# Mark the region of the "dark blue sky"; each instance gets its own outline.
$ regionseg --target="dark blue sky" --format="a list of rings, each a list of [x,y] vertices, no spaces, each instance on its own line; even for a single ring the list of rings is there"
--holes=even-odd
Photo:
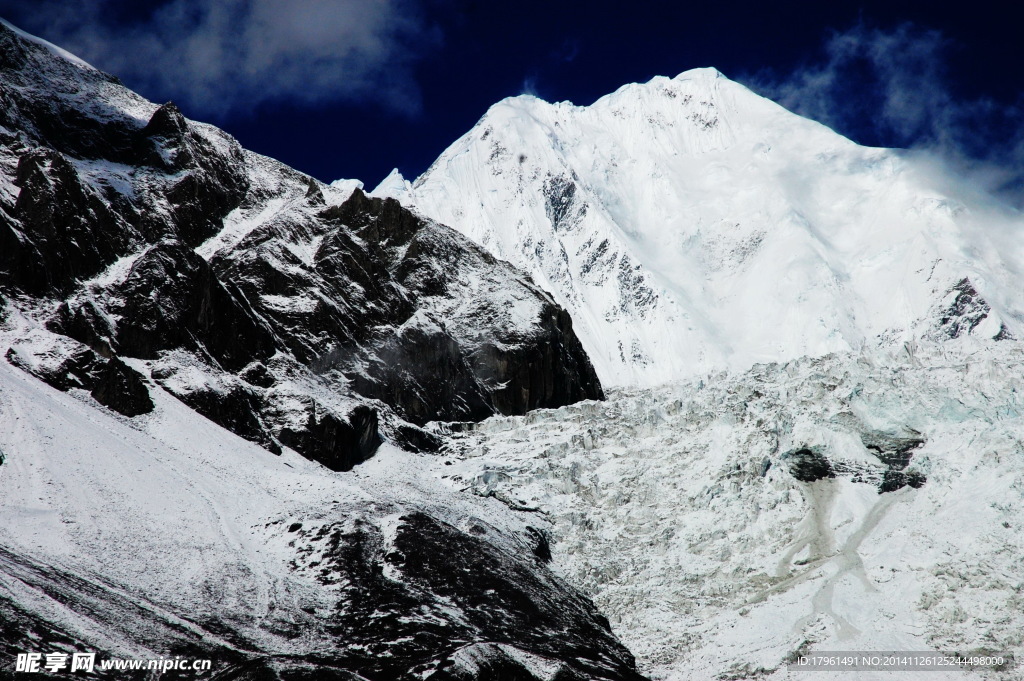
[[[147,3],[118,0],[0,0],[0,15],[112,72],[152,101],[176,100],[190,117],[213,122],[235,135],[243,144],[324,180],[356,176],[372,187],[395,165],[412,179],[499,99],[529,90],[544,98],[586,104],[626,83],[709,65],[829,124],[861,143],[887,146],[942,145],[955,155],[1011,165],[1024,157],[1021,108],[1024,103],[1024,44],[1019,16],[1006,8],[1012,3],[861,2],[599,2],[436,0],[221,0],[231,10],[213,16],[202,0],[171,0]],[[907,106],[893,110],[895,99]]]

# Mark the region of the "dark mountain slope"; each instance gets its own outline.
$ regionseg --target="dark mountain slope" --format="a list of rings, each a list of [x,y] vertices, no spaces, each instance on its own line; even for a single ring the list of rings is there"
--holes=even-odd
[[[273,450],[285,445],[340,471],[370,456],[381,436],[415,448],[432,448],[434,439],[416,427],[432,420],[472,420],[603,397],[600,384],[572,329],[570,318],[522,273],[493,258],[454,231],[415,216],[397,204],[326,186],[276,162],[247,152],[220,129],[186,120],[173,104],[156,107],[122,87],[114,78],[61,56],[5,27],[0,29],[0,285],[15,306],[54,333],[78,341],[72,362],[42,362],[69,342],[50,338],[15,347],[8,359],[62,389],[73,386],[95,390],[113,357],[145,360],[120,372],[154,381],[218,424]],[[107,401],[110,407],[130,414],[145,412],[148,397],[136,389],[137,401]]]

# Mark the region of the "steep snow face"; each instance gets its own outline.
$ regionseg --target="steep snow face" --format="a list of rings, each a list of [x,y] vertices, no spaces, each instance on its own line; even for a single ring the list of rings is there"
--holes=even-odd
[[[746,372],[710,374],[691,382],[612,392],[607,402],[590,402],[521,417],[488,419],[457,441],[460,460],[447,470],[453,483],[551,521],[553,563],[591,595],[654,679],[822,678],[821,673],[788,673],[786,662],[809,650],[960,650],[1024,651],[1024,535],[1019,531],[1024,521],[1024,407],[1017,384],[1024,365],[1020,343],[990,343],[982,347],[960,342],[832,355],[758,366]],[[857,679],[889,679],[892,674],[858,672]],[[982,678],[1018,679],[1019,669]],[[961,678],[954,672],[927,678]]]
[[[215,671],[232,678],[301,679],[343,678],[460,679],[488,678],[493,665],[523,679],[576,678],[640,681],[630,654],[618,643],[591,602],[553,574],[541,558],[532,516],[513,512],[498,501],[456,492],[431,474],[432,460],[385,445],[368,464],[346,474],[333,473],[287,449],[278,457],[207,421],[163,390],[152,390],[154,409],[131,420],[96,405],[82,390],[60,392],[0,361],[0,534],[0,653],[8,661],[18,652],[98,652],[104,657],[158,658],[176,652],[214,660]],[[25,335],[0,327],[0,351]],[[526,674],[538,666],[550,673]],[[116,672],[99,678],[127,678]]]
[[[954,332],[987,337],[1019,333],[1024,315],[1012,284],[1024,269],[1024,219],[951,186],[943,186],[925,164],[897,151],[860,147],[825,127],[791,113],[709,68],[626,86],[585,108],[522,96],[501,101],[411,185],[393,172],[374,192],[392,196],[464,234],[527,271],[568,310],[605,385],[651,385],[718,367],[745,368],[752,364],[853,349],[876,341],[896,342],[932,335],[955,335],[941,321],[964,279],[985,307],[983,320]]]

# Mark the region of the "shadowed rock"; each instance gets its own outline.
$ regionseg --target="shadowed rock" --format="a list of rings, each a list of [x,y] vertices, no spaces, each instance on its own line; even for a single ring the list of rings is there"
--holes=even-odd
[[[378,415],[376,410],[360,405],[348,413],[345,421],[330,413],[318,413],[315,407],[310,411],[303,429],[285,427],[278,435],[279,440],[287,446],[335,471],[345,471],[370,458],[382,442],[378,430]]]
[[[801,448],[782,455],[781,459],[787,466],[791,474],[798,480],[802,482],[812,482],[824,478],[835,478],[835,473],[828,459],[816,448]]]
[[[113,357],[106,364],[102,370],[98,371],[91,394],[100,403],[120,413],[130,417],[151,412],[155,408],[142,375],[127,365],[117,357]]]

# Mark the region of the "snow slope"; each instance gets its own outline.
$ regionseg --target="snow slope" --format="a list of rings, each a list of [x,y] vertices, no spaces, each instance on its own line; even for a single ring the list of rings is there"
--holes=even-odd
[[[717,368],[746,368],[756,362],[777,361],[935,335],[941,324],[943,300],[966,278],[991,310],[971,334],[991,338],[1001,331],[1020,335],[1024,311],[1016,292],[1024,264],[1024,219],[934,173],[928,163],[899,151],[860,147],[821,125],[791,113],[710,69],[699,69],[626,86],[585,108],[521,95],[498,103],[411,185],[395,171],[374,192],[394,197],[464,234],[527,271],[568,310],[604,385],[651,385]]]
[[[991,343],[981,348],[964,343],[842,354],[757,366],[744,373],[720,373],[657,388],[615,391],[606,402],[590,402],[518,417],[488,419],[458,441],[454,484],[536,511],[552,523],[554,561],[572,582],[590,593],[637,656],[641,669],[656,679],[828,678],[829,674],[788,672],[786,662],[802,651],[1008,651],[1024,655],[1024,407],[1017,379],[1024,371],[1024,351],[1018,343]],[[827,461],[834,477],[801,475],[798,452],[811,449]],[[903,473],[917,475],[916,482],[881,493],[881,481],[898,479],[895,449],[911,455]],[[1021,679],[1020,668],[966,678]],[[928,673],[924,679],[965,678],[964,672]],[[857,679],[891,679],[897,674],[857,672]]]
[[[435,476],[443,462],[384,444],[373,459],[352,472],[334,473],[288,449],[277,456],[203,418],[166,392],[153,389],[154,411],[131,419],[101,407],[83,390],[60,392],[6,362],[0,362],[0,545],[0,651],[11,665],[16,652],[100,652],[100,660],[108,656],[153,659],[175,653],[214,659],[215,672],[230,675],[233,664],[259,659],[292,665],[289,678],[310,679],[357,670],[374,678],[423,678],[443,667],[460,678],[473,678],[504,659],[565,674],[575,667],[594,677],[639,681],[628,652],[617,643],[594,607],[554,575],[533,555],[537,534],[526,517],[498,502],[455,491]],[[443,534],[442,568],[459,563],[475,582],[440,586],[430,532]],[[364,550],[379,583],[362,592],[366,578],[352,552]],[[19,322],[0,331],[0,349],[29,336]],[[521,606],[532,620],[509,635],[500,628],[516,621]],[[402,665],[418,655],[414,677]],[[478,610],[494,620],[480,629]],[[469,554],[458,546],[471,536]],[[539,626],[539,641],[525,642]],[[561,639],[543,628],[557,626]]]

